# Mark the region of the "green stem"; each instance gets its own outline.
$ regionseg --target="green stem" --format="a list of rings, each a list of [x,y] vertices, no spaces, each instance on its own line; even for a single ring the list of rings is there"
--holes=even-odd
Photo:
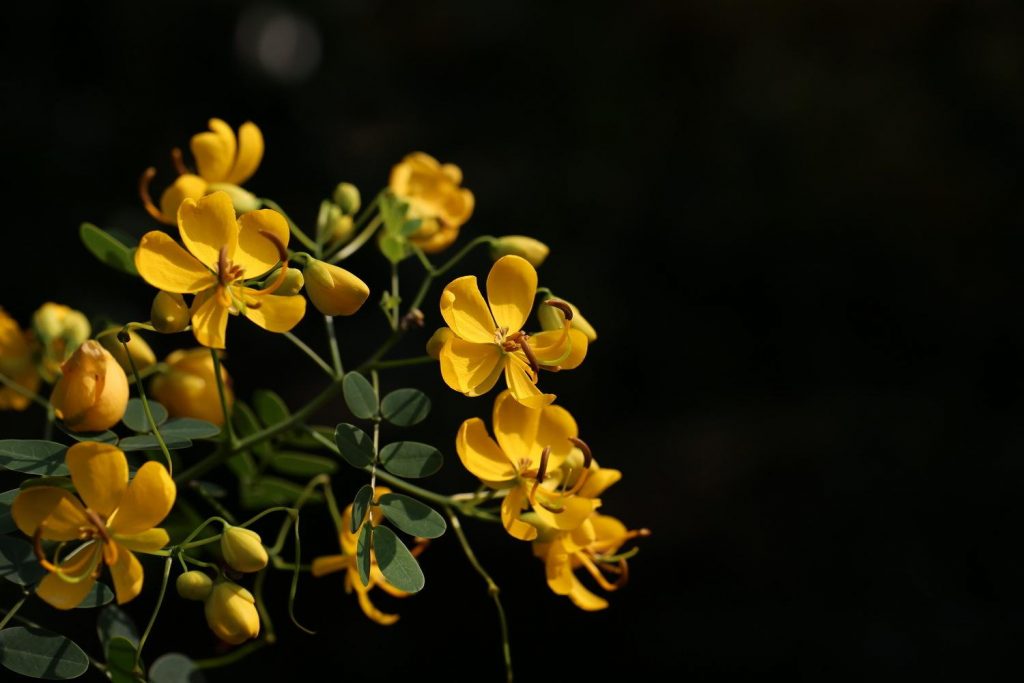
[[[264,638],[268,643],[272,643],[276,642],[276,636],[272,621],[269,612],[266,608],[263,596],[263,588],[268,571],[265,569],[257,573],[254,583],[253,591],[257,610],[259,614],[261,624],[263,628]]]
[[[314,252],[319,252],[317,244],[307,236],[277,203],[267,198],[259,198],[263,205],[281,214],[288,221],[292,234],[307,248]]]
[[[41,396],[17,383],[13,380],[0,372],[0,382],[15,392],[39,405],[48,411],[51,407],[49,402]]]
[[[234,433],[231,417],[228,408],[221,364],[218,350],[211,348],[210,351],[214,367],[214,373],[217,385],[219,399],[224,419],[225,428],[229,443],[234,451],[236,444],[236,437]]]
[[[223,656],[197,660],[193,661],[197,668],[202,669],[209,669],[223,667],[235,663],[269,643],[264,639],[252,641],[242,646]]]
[[[14,618],[16,614],[26,601],[30,597],[26,594],[7,611],[5,616],[0,622],[0,630],[2,630],[12,618]]]
[[[366,369],[379,370],[433,363],[438,363],[437,359],[427,355],[415,357],[383,361],[379,361],[366,366]]]
[[[220,502],[203,490],[202,485],[194,484],[191,488],[197,492],[204,500],[216,512],[234,525],[235,520],[231,512],[224,507]]]
[[[144,384],[139,374],[134,361],[128,347],[129,335],[126,327],[122,334],[118,333],[118,339],[122,345],[138,389],[144,412],[152,432],[155,437],[166,460],[168,473],[173,475],[173,465],[171,456],[153,415],[145,391]]]
[[[373,236],[376,231],[382,224],[382,219],[378,214],[355,238],[333,256],[328,262],[332,264],[336,264],[346,259],[357,251]]]
[[[291,332],[285,332],[284,336],[316,363],[331,377],[335,377],[335,372],[327,362],[308,345]]]
[[[400,303],[399,292],[399,287],[398,264],[392,261],[391,266],[391,308],[388,312],[389,321],[392,331],[397,330],[399,326]]]
[[[337,379],[341,379],[344,374],[333,318],[332,316],[325,315],[324,317],[334,369],[333,376]]]
[[[138,669],[141,658],[142,651],[155,623],[165,597],[171,566],[174,558],[167,557],[164,564],[164,568],[161,585],[156,605],[144,632],[141,637],[136,651],[133,669]]]

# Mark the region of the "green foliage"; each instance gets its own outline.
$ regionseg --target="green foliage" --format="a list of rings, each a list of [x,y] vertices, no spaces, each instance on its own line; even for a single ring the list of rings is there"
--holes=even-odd
[[[380,460],[383,466],[391,473],[402,477],[417,478],[428,476],[438,471],[443,463],[443,456],[437,449],[432,446],[418,442],[406,441],[390,443],[382,448],[380,454]]]
[[[8,533],[15,530],[16,526],[11,515],[11,506],[15,497],[19,494],[19,488],[0,493],[0,534]]]
[[[373,531],[373,547],[378,566],[389,583],[401,590],[411,593],[419,592],[425,586],[425,579],[417,561],[395,533],[385,526],[379,526]]]
[[[143,434],[122,438],[117,445],[122,451],[127,452],[151,450],[159,450],[160,447],[156,437],[151,434]],[[188,448],[192,446],[191,440],[179,437],[171,438],[164,434],[164,440],[166,447],[170,450],[174,450]]]
[[[97,620],[97,631],[100,642],[105,644],[114,637],[121,637],[126,639],[137,646],[139,639],[137,629],[134,622],[129,615],[120,608],[114,605],[109,605],[100,610]]]
[[[107,430],[100,432],[73,432],[61,421],[57,420],[55,423],[62,432],[77,441],[82,442],[92,441],[102,443],[116,444],[118,440],[117,436],[113,431]]]
[[[115,596],[112,590],[102,582],[97,581],[81,603],[76,607],[80,609],[95,608],[108,604],[113,600]]]
[[[82,241],[88,250],[99,260],[110,267],[132,276],[138,276],[134,261],[135,248],[129,246],[119,241],[113,236],[90,223],[86,222],[81,224],[79,234]]]
[[[387,520],[402,531],[413,536],[428,538],[437,538],[445,533],[447,526],[443,517],[433,509],[417,500],[405,495],[397,493],[387,493],[379,498],[379,505]]]
[[[240,491],[240,502],[245,509],[253,509],[294,504],[303,493],[304,487],[291,481],[274,476],[266,475],[241,486]],[[307,497],[306,501],[318,503],[323,501],[323,495],[315,492]]]
[[[64,636],[41,629],[17,626],[0,630],[0,664],[12,672],[32,678],[51,680],[66,680],[76,678],[85,673],[89,666],[89,660],[85,652],[76,644]]]
[[[415,425],[425,419],[431,410],[431,402],[428,396],[419,390],[410,388],[396,390],[386,395],[381,402],[381,414],[383,418],[394,425],[403,427]]]
[[[131,398],[128,403],[122,422],[131,430],[139,433],[148,433],[152,431],[149,421],[145,413],[143,402],[140,398]],[[162,404],[148,399],[149,408],[153,415],[154,420],[158,426],[163,424],[168,418],[168,412]]]
[[[378,398],[371,383],[362,375],[356,372],[351,372],[345,375],[342,384],[344,399],[351,412],[357,417],[363,419],[373,419],[378,413]]]
[[[258,390],[253,393],[252,402],[257,416],[264,425],[269,426],[281,422],[290,417],[290,412],[287,406],[281,397],[273,391],[267,390]]]
[[[372,525],[368,522],[363,525],[358,537],[357,541],[356,564],[361,582],[364,586],[368,585],[371,565],[372,533]]]
[[[373,495],[373,488],[368,484],[361,487],[357,492],[354,499],[353,504],[351,520],[351,532],[356,533],[365,516]]]
[[[407,219],[408,204],[390,193],[385,193],[380,200],[380,214],[383,224],[383,228],[379,242],[380,250],[389,261],[396,264],[408,257],[411,253],[407,238],[421,227],[421,219]]]
[[[150,683],[202,683],[206,680],[201,671],[191,659],[181,653],[169,653],[161,656],[150,666],[148,674]]]
[[[331,474],[337,470],[337,464],[335,460],[327,457],[297,452],[279,452],[272,456],[270,466],[279,473],[300,478],[307,479],[320,474]]]
[[[352,466],[360,469],[372,464],[374,456],[372,439],[362,429],[347,423],[342,423],[336,426],[335,435],[335,440],[342,458]]]
[[[0,467],[31,475],[67,475],[68,471],[64,463],[64,455],[68,447],[55,442],[43,440],[27,440],[5,439],[0,441]]]
[[[16,584],[24,586],[33,585],[43,578],[47,571],[39,563],[36,557],[31,544],[22,539],[8,536],[0,536],[0,576]]]
[[[210,439],[219,435],[221,431],[218,426],[210,422],[194,418],[176,418],[168,421],[160,427],[161,434],[166,440],[171,439],[175,440],[184,439]]]
[[[108,675],[113,683],[135,683],[145,680],[135,668],[135,660],[137,649],[137,645],[124,636],[113,636],[104,645]]]

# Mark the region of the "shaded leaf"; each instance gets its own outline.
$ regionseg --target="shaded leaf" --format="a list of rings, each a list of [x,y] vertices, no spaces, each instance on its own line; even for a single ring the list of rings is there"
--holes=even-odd
[[[150,683],[204,683],[205,679],[201,671],[191,659],[181,653],[169,653],[161,656],[150,666],[148,674]]]
[[[0,536],[0,577],[22,586],[33,585],[43,578],[47,571],[39,563],[36,557],[31,544],[27,541],[9,536]]]
[[[135,248],[125,245],[112,236],[91,223],[86,222],[81,224],[79,233],[80,237],[87,250],[103,263],[123,273],[134,276],[138,276],[134,261]]]
[[[392,424],[399,426],[412,426],[424,420],[430,412],[431,404],[429,397],[418,389],[406,388],[396,390],[386,395],[381,403],[381,411],[382,417]]]
[[[143,434],[124,438],[119,441],[118,446],[121,450],[127,452],[147,450],[160,450],[160,446],[155,436],[151,434]],[[170,450],[192,447],[192,442],[186,438],[172,438],[162,434],[166,447]]]
[[[398,589],[411,593],[421,591],[425,584],[425,579],[417,561],[393,531],[384,526],[378,526],[373,533],[373,547],[378,566],[388,582]]]
[[[93,608],[102,606],[111,602],[115,597],[113,591],[103,582],[97,581],[81,603],[76,608]]]
[[[0,632],[0,664],[11,671],[29,677],[50,680],[64,680],[76,678],[85,673],[89,666],[89,659],[83,650],[71,640],[58,634],[41,629],[17,626],[6,628]]]
[[[113,683],[137,683],[143,679],[135,674],[135,667],[136,645],[128,639],[122,636],[112,636],[105,644],[105,651],[108,675]]]
[[[273,391],[267,390],[258,390],[254,392],[252,399],[253,407],[259,419],[264,426],[270,426],[290,418],[290,412],[287,406],[281,397]]]
[[[105,644],[114,637],[121,637],[126,639],[137,646],[138,642],[138,633],[134,622],[130,616],[119,607],[115,605],[106,605],[99,613],[97,620],[97,630],[100,641]]]
[[[16,526],[11,515],[11,506],[15,497],[19,494],[19,489],[14,489],[0,493],[0,534],[8,533],[15,530]]]
[[[365,516],[373,495],[373,488],[369,485],[363,485],[357,492],[354,498],[351,519],[351,533],[356,533]]]
[[[41,475],[67,475],[68,471],[64,463],[64,457],[67,447],[56,442],[41,440],[22,440],[6,439],[0,441],[0,467],[28,474]]]
[[[409,441],[401,441],[388,444],[382,448],[380,454],[380,460],[382,464],[389,472],[403,477],[416,478],[428,476],[438,471],[443,463],[443,457],[437,449],[427,444]]]
[[[335,429],[335,440],[343,459],[355,468],[362,468],[368,466],[373,462],[373,443],[371,437],[358,427],[347,423],[341,423]]]
[[[378,408],[378,399],[372,385],[364,376],[357,372],[351,372],[345,375],[342,384],[344,399],[351,412],[357,417],[363,419],[371,419],[376,416]]]
[[[305,486],[274,476],[263,476],[248,483],[243,482],[240,486],[240,501],[243,507],[250,509],[283,505],[292,505],[302,494]],[[319,492],[314,492],[305,499],[309,502],[320,502],[324,499]]]
[[[210,422],[194,418],[176,418],[168,421],[160,427],[161,435],[166,439],[208,439],[218,436],[221,432],[220,427]]]
[[[372,531],[372,525],[368,523],[363,525],[358,537],[357,543],[356,562],[360,580],[364,586],[368,585],[371,565]]]
[[[77,441],[93,441],[103,443],[117,444],[118,439],[117,435],[113,431],[107,430],[100,432],[73,432],[60,420],[56,420],[55,423],[62,432]]]
[[[440,514],[420,501],[399,493],[387,493],[379,498],[379,504],[386,519],[402,531],[413,536],[428,538],[437,538],[445,533],[447,526],[445,520]]]
[[[147,417],[146,416],[143,401],[139,398],[131,398],[128,403],[122,422],[130,429],[139,433],[148,433],[152,431]],[[164,423],[168,417],[168,413],[165,407],[161,404],[152,400],[148,400],[149,406],[153,416],[154,420],[158,426]]]
[[[283,474],[301,478],[309,478],[321,474],[329,474],[335,472],[338,466],[336,460],[322,456],[296,452],[279,452],[272,457],[270,465],[273,469]]]

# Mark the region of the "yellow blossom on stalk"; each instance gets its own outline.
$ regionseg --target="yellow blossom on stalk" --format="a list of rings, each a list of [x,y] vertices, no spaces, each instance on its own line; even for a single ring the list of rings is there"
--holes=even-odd
[[[522,329],[532,310],[537,288],[537,271],[523,258],[511,255],[503,257],[493,264],[487,279],[487,302],[481,294],[475,276],[460,277],[448,284],[442,293],[440,307],[442,316],[454,335],[440,351],[441,374],[448,386],[471,397],[489,392],[503,371],[508,386],[517,401],[537,409],[555,400],[554,394],[543,394],[536,386],[540,369],[573,369],[585,358],[588,343],[585,335],[571,328],[571,314],[565,320],[563,329],[528,335]],[[562,302],[550,301],[556,306]]]
[[[33,359],[34,339],[31,334],[21,329],[15,320],[0,307],[0,373],[29,392],[36,392],[40,384],[40,378]],[[0,410],[24,410],[31,402],[28,397],[7,386],[0,386]]]
[[[180,176],[161,195],[159,207],[153,204],[149,192],[149,185],[156,173],[156,168],[149,168],[142,175],[139,188],[144,207],[155,219],[169,225],[174,225],[179,207],[187,199],[196,200],[211,192],[219,190],[227,192],[240,212],[258,208],[258,200],[240,187],[256,172],[264,152],[264,141],[260,129],[251,122],[243,123],[239,128],[237,137],[229,125],[221,119],[213,118],[209,120],[209,131],[200,132],[192,137],[190,147],[197,166],[197,173],[191,173],[185,166],[179,149],[172,150],[172,157]]]
[[[568,596],[576,606],[588,611],[602,610],[608,606],[607,600],[593,593],[577,577],[574,571],[583,567],[605,591],[615,591],[628,581],[628,557],[617,552],[630,539],[651,534],[648,529],[630,530],[616,518],[595,513],[575,530],[567,532],[549,533],[533,542],[534,555],[545,561],[548,586],[557,594]]]
[[[76,432],[89,432],[107,430],[121,420],[125,413],[129,397],[129,390],[126,373],[113,356],[95,340],[88,340],[82,344],[61,367],[61,376],[54,387],[50,400],[57,417],[64,421],[68,428]]]
[[[204,348],[175,350],[163,360],[168,367],[167,371],[152,378],[148,389],[152,398],[165,406],[172,417],[189,417],[208,421],[218,425],[224,425],[224,417],[220,401],[213,361],[209,350]],[[225,397],[229,411],[234,401],[230,378],[221,364],[221,376],[225,390]]]
[[[386,581],[378,565],[375,554],[371,551],[371,564],[368,585],[363,585],[356,565],[357,535],[351,532],[352,504],[344,509],[339,540],[342,554],[317,557],[313,561],[311,571],[314,578],[345,570],[344,586],[346,593],[356,592],[360,607],[366,616],[381,625],[390,625],[398,621],[399,615],[381,612],[371,601],[369,595],[372,588],[379,588],[390,595],[400,598],[408,597],[409,593],[399,590]],[[375,508],[372,522],[375,526],[383,520],[381,509]],[[411,552],[415,556],[421,553],[426,544],[422,543],[414,547]],[[375,490],[378,497],[391,491],[387,488],[378,486]]]
[[[389,184],[390,190],[409,206],[407,218],[421,220],[420,228],[410,236],[409,240],[427,253],[436,253],[449,247],[458,236],[460,228],[471,216],[474,206],[474,197],[471,191],[461,187],[462,173],[458,166],[451,164],[441,164],[433,157],[422,152],[413,152],[392,168]]]
[[[59,375],[60,367],[71,355],[91,334],[91,326],[84,314],[65,305],[47,302],[33,313],[32,325],[35,335],[42,347],[42,356],[39,363],[39,370],[44,379],[49,382],[54,382]]]
[[[571,485],[567,483],[573,472],[563,472],[562,467],[577,445],[589,451],[577,437],[577,425],[569,412],[560,406],[531,408],[516,401],[509,391],[504,391],[495,400],[493,416],[494,439],[488,434],[483,420],[471,417],[462,424],[457,435],[456,448],[463,466],[486,484],[497,489],[508,489],[501,508],[502,523],[512,536],[521,540],[533,540],[539,534],[536,526],[521,519],[524,509],[531,508],[543,524],[561,530],[574,530],[601,504],[596,498],[577,495],[589,477],[580,475],[591,466],[589,459],[576,468],[577,477]]]
[[[35,590],[38,596],[58,609],[73,609],[86,597],[98,577],[102,562],[110,568],[118,604],[128,602],[141,593],[144,570],[133,552],[153,552],[168,544],[167,531],[156,527],[170,512],[176,497],[175,485],[163,464],[152,461],[144,463],[130,482],[127,461],[123,452],[114,446],[95,442],[80,442],[68,449],[65,461],[78,496],[60,487],[38,486],[22,490],[13,502],[11,514],[19,529],[34,540],[36,556],[49,573]],[[41,541],[82,542],[78,547],[63,553],[61,559],[50,561],[44,554]]]
[[[143,236],[135,255],[135,265],[141,276],[150,284],[166,292],[196,295],[191,307],[191,324],[196,338],[204,347],[225,348],[228,315],[242,314],[261,327],[273,332],[285,332],[295,326],[305,313],[305,299],[298,295],[280,296],[273,294],[284,281],[287,270],[289,227],[284,217],[273,210],[266,209],[244,213],[237,220],[230,198],[224,192],[215,192],[198,200],[184,199],[178,211],[178,227],[187,251],[162,231],[151,231]],[[245,283],[270,271],[279,264],[278,277],[264,289],[255,289]]]

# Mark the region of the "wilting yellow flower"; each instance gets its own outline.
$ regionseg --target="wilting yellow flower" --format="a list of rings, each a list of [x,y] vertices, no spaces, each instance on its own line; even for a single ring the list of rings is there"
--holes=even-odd
[[[576,529],[601,502],[595,498],[577,495],[587,477],[577,478],[572,486],[566,485],[573,472],[563,472],[561,468],[578,443],[586,446],[577,437],[577,426],[570,413],[560,406],[531,408],[516,401],[508,390],[498,396],[494,405],[493,426],[497,442],[488,434],[484,422],[478,418],[467,419],[461,426],[457,436],[457,452],[465,468],[492,488],[509,490],[502,503],[501,514],[503,525],[512,536],[521,540],[533,540],[539,534],[535,526],[521,519],[523,509],[531,507],[542,523],[560,530]],[[588,462],[576,468],[577,472],[590,466]]]
[[[181,294],[159,291],[154,298],[151,308],[151,323],[158,332],[166,334],[181,332],[187,327],[190,321],[189,309]]]
[[[522,257],[535,267],[540,267],[549,254],[549,246],[531,237],[520,235],[509,235],[497,238],[491,245],[490,252],[491,258],[496,260],[507,255],[514,255]]]
[[[125,372],[112,355],[95,340],[88,340],[82,344],[61,367],[62,374],[55,386],[50,399],[56,414],[74,432],[90,432],[107,430],[121,420],[125,413],[129,396],[129,388]]]
[[[215,585],[205,601],[205,616],[212,631],[221,639],[230,644],[236,645],[258,636],[260,628],[259,614],[255,606],[254,596],[246,589],[230,581],[224,581]]]
[[[16,321],[0,307],[0,373],[30,392],[38,391],[40,378],[33,359],[34,340],[31,334],[21,330]],[[24,410],[31,402],[29,398],[6,386],[0,386],[0,410]]]
[[[177,350],[168,355],[164,361],[168,368],[166,372],[153,377],[149,385],[150,396],[167,408],[169,415],[176,417],[189,417],[208,421],[218,425],[224,425],[224,416],[221,408],[213,361],[209,350],[204,348]],[[230,410],[234,400],[230,379],[225,368],[221,364],[221,377],[224,384],[226,401]]]
[[[176,584],[176,589],[178,593],[182,598],[190,600],[204,600],[210,595],[213,585],[212,580],[205,572],[197,570],[185,571],[177,577]]]
[[[458,236],[460,228],[471,216],[474,206],[474,196],[469,190],[461,187],[462,173],[458,166],[451,164],[441,164],[433,157],[422,152],[415,152],[408,155],[391,170],[389,189],[409,206],[407,218],[421,220],[421,225],[409,239],[428,254],[442,251],[452,244]]]
[[[404,598],[410,594],[396,588],[387,582],[378,566],[375,555],[371,550],[371,565],[368,585],[363,586],[356,564],[357,534],[351,533],[352,504],[344,510],[339,541],[342,554],[318,557],[313,560],[311,571],[314,578],[345,570],[344,588],[347,594],[355,590],[361,609],[368,618],[382,625],[391,625],[399,619],[399,615],[385,613],[376,608],[369,596],[370,591],[376,587],[395,597]],[[378,507],[373,513],[373,523],[376,527],[384,518]],[[421,542],[412,549],[413,556],[419,555],[426,546]],[[378,497],[389,492],[388,488],[378,486],[375,491]]]
[[[49,382],[55,381],[59,374],[60,367],[71,355],[91,334],[91,327],[85,315],[64,305],[51,302],[46,302],[33,315],[33,330],[43,350],[39,365],[40,374]]]
[[[615,591],[628,581],[628,558],[618,554],[619,549],[630,539],[651,534],[647,529],[630,530],[616,518],[595,513],[575,530],[568,532],[552,533],[534,542],[533,549],[535,555],[545,561],[548,585],[556,594],[566,595],[580,608],[589,611],[601,610],[608,606],[608,602],[585,587],[575,574],[575,570],[582,566],[605,591]],[[614,579],[610,581],[605,574],[613,575]]]
[[[163,464],[152,461],[144,463],[130,482],[127,461],[123,452],[113,445],[81,441],[67,450],[65,461],[79,497],[62,488],[41,485],[22,490],[12,504],[12,516],[20,531],[36,540],[36,553],[42,565],[50,572],[38,586],[36,594],[58,609],[71,609],[80,604],[95,582],[103,562],[110,568],[118,603],[122,604],[139,595],[143,584],[143,568],[132,551],[153,552],[168,544],[168,533],[156,527],[170,512],[176,497],[175,485]],[[54,565],[43,554],[39,540],[67,543],[82,541],[81,545],[67,553]]]
[[[132,363],[134,363],[135,369],[140,373],[156,363],[156,358],[152,349],[139,333],[131,332],[126,352],[124,346],[119,340],[115,331],[121,328],[114,326],[107,329],[104,334],[98,336],[98,341],[108,351],[127,373],[132,373]],[[132,362],[128,362],[130,357]]]
[[[153,168],[146,169],[140,181],[140,194],[146,210],[156,219],[168,225],[175,224],[178,209],[185,199],[196,200],[211,192],[219,190],[227,192],[231,197],[237,210],[243,212],[258,208],[258,200],[240,187],[255,173],[263,157],[264,143],[261,131],[254,123],[246,122],[240,126],[237,137],[229,125],[222,120],[215,118],[209,120],[209,130],[192,136],[190,147],[197,166],[197,174],[189,173],[177,148],[171,154],[181,175],[161,195],[159,208],[154,205],[149,194],[149,184],[157,171]]]
[[[196,294],[191,309],[192,330],[200,344],[213,348],[225,348],[228,314],[242,314],[261,327],[273,332],[286,332],[300,321],[305,311],[305,299],[300,296],[278,296],[273,293],[284,282],[288,257],[286,248],[290,235],[288,223],[280,213],[266,209],[245,213],[236,219],[231,201],[224,192],[215,192],[198,200],[186,199],[178,210],[179,232],[188,252],[162,231],[153,231],[143,235],[135,256],[135,267],[148,283],[166,292]],[[266,273],[280,263],[278,278],[264,289],[255,289],[245,283]]]
[[[248,573],[259,571],[267,566],[269,558],[260,536],[255,532],[246,528],[234,526],[227,526],[221,536],[221,549],[225,562],[233,569],[239,572]]]
[[[313,258],[308,258],[303,270],[306,291],[313,305],[323,314],[333,316],[348,316],[358,311],[369,296],[369,287],[357,276],[345,269]]]
[[[448,284],[442,293],[440,307],[442,316],[454,334],[440,352],[441,373],[448,386],[469,396],[478,396],[490,391],[503,371],[508,387],[518,401],[534,408],[552,403],[554,394],[542,394],[536,386],[540,368],[556,369],[573,369],[581,363],[587,351],[587,338],[581,333],[572,329],[569,319],[561,330],[529,335],[522,331],[532,309],[537,288],[537,272],[527,261],[517,256],[505,256],[493,264],[487,279],[488,302],[481,295],[475,275],[460,277]]]

